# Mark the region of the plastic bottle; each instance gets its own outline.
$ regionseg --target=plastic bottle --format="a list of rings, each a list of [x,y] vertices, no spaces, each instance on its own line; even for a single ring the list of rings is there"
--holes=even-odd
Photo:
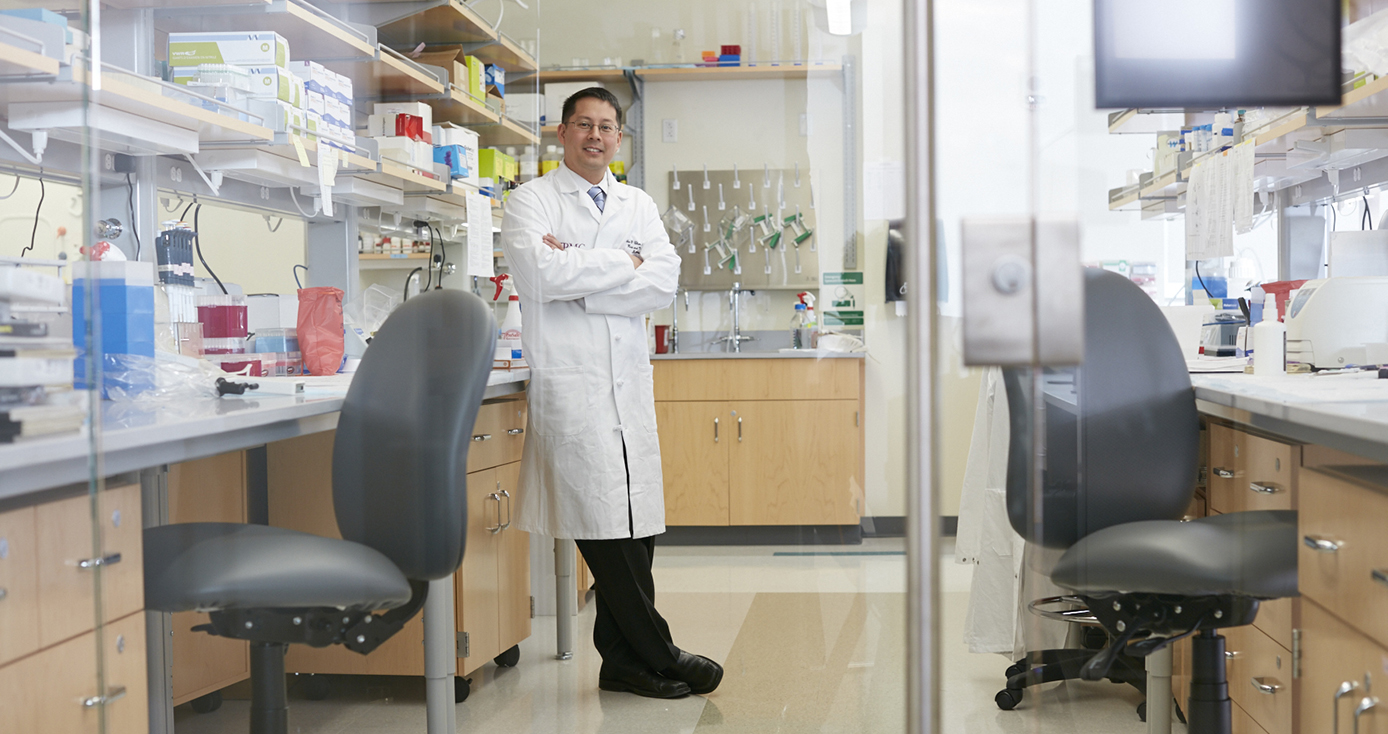
[[[817,349],[817,344],[819,336],[819,332],[816,314],[814,305],[815,297],[811,292],[802,292],[797,294],[800,302],[806,304],[806,312],[807,322],[806,326],[807,340],[805,343],[806,348]]]
[[[534,179],[539,175],[539,166],[538,157],[536,154],[536,146],[530,146],[528,145],[524,147],[519,166],[519,179],[522,184]]]
[[[1254,343],[1254,355],[1253,360],[1254,374],[1258,376],[1285,374],[1285,326],[1277,318],[1276,295],[1271,293],[1266,295],[1263,309],[1264,319],[1253,327]]]
[[[522,316],[518,296],[513,292],[508,298],[507,311],[499,331],[498,348],[498,356],[505,350],[509,350],[510,354],[509,359],[518,360],[523,358],[521,341],[522,333]]]
[[[808,338],[806,305],[798,302],[795,306],[795,312],[790,322],[791,349],[803,349],[808,348]]]
[[[558,151],[558,146],[552,144],[547,146],[545,154],[542,156],[540,164],[540,175],[542,176],[558,168],[563,156]]]

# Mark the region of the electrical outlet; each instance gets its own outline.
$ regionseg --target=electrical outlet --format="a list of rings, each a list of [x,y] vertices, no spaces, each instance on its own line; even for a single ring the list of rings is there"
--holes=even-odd
[[[662,142],[667,143],[674,143],[678,142],[678,119],[662,119]]]

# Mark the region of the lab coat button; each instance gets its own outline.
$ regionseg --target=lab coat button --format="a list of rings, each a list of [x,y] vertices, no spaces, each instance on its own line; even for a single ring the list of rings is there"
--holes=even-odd
[[[622,339],[622,335],[617,333],[614,337],[615,341],[621,341]]]
[[[624,380],[620,379],[616,381],[616,386],[620,387],[624,385]]]

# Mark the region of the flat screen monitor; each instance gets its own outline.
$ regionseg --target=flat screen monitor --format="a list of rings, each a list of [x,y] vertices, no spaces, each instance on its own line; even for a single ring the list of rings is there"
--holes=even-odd
[[[1341,65],[1340,4],[1338,0],[1094,0],[1096,108],[1161,108],[1214,109],[1241,106],[1292,106],[1340,103]]]

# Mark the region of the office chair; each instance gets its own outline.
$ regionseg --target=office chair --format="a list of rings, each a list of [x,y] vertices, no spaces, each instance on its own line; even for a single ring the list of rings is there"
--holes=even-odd
[[[1001,708],[1015,707],[1026,686],[1060,679],[1113,680],[1142,688],[1141,659],[1181,638],[1192,637],[1192,688],[1185,712],[1191,734],[1229,734],[1231,727],[1222,628],[1251,624],[1260,601],[1297,595],[1296,512],[1252,511],[1179,522],[1193,495],[1198,459],[1199,421],[1187,368],[1175,337],[1156,304],[1134,284],[1117,274],[1093,269],[1085,270],[1085,356],[1068,389],[1062,372],[1042,377],[1046,392],[1045,442],[1039,513],[1035,513],[1030,488],[1034,383],[1028,371],[1004,369],[1010,420],[1007,498],[1010,523],[1028,542],[1065,550],[1050,578],[1088,608],[1057,613],[1063,618],[1090,617],[1108,634],[1096,650],[1038,652],[1010,669],[1006,688],[996,696]]]
[[[253,734],[286,734],[288,727],[284,657],[290,642],[318,647],[339,644],[366,655],[394,634],[423,607],[429,582],[453,574],[462,561],[466,538],[466,465],[470,433],[483,398],[493,359],[496,328],[491,309],[469,292],[441,290],[411,298],[384,322],[364,355],[342,406],[333,449],[332,474],[334,510],[342,541],[271,526],[224,523],[187,523],[148,528],[144,533],[146,607],[152,611],[210,611],[210,624],[195,628],[208,634],[250,641],[252,692],[250,730]]]

